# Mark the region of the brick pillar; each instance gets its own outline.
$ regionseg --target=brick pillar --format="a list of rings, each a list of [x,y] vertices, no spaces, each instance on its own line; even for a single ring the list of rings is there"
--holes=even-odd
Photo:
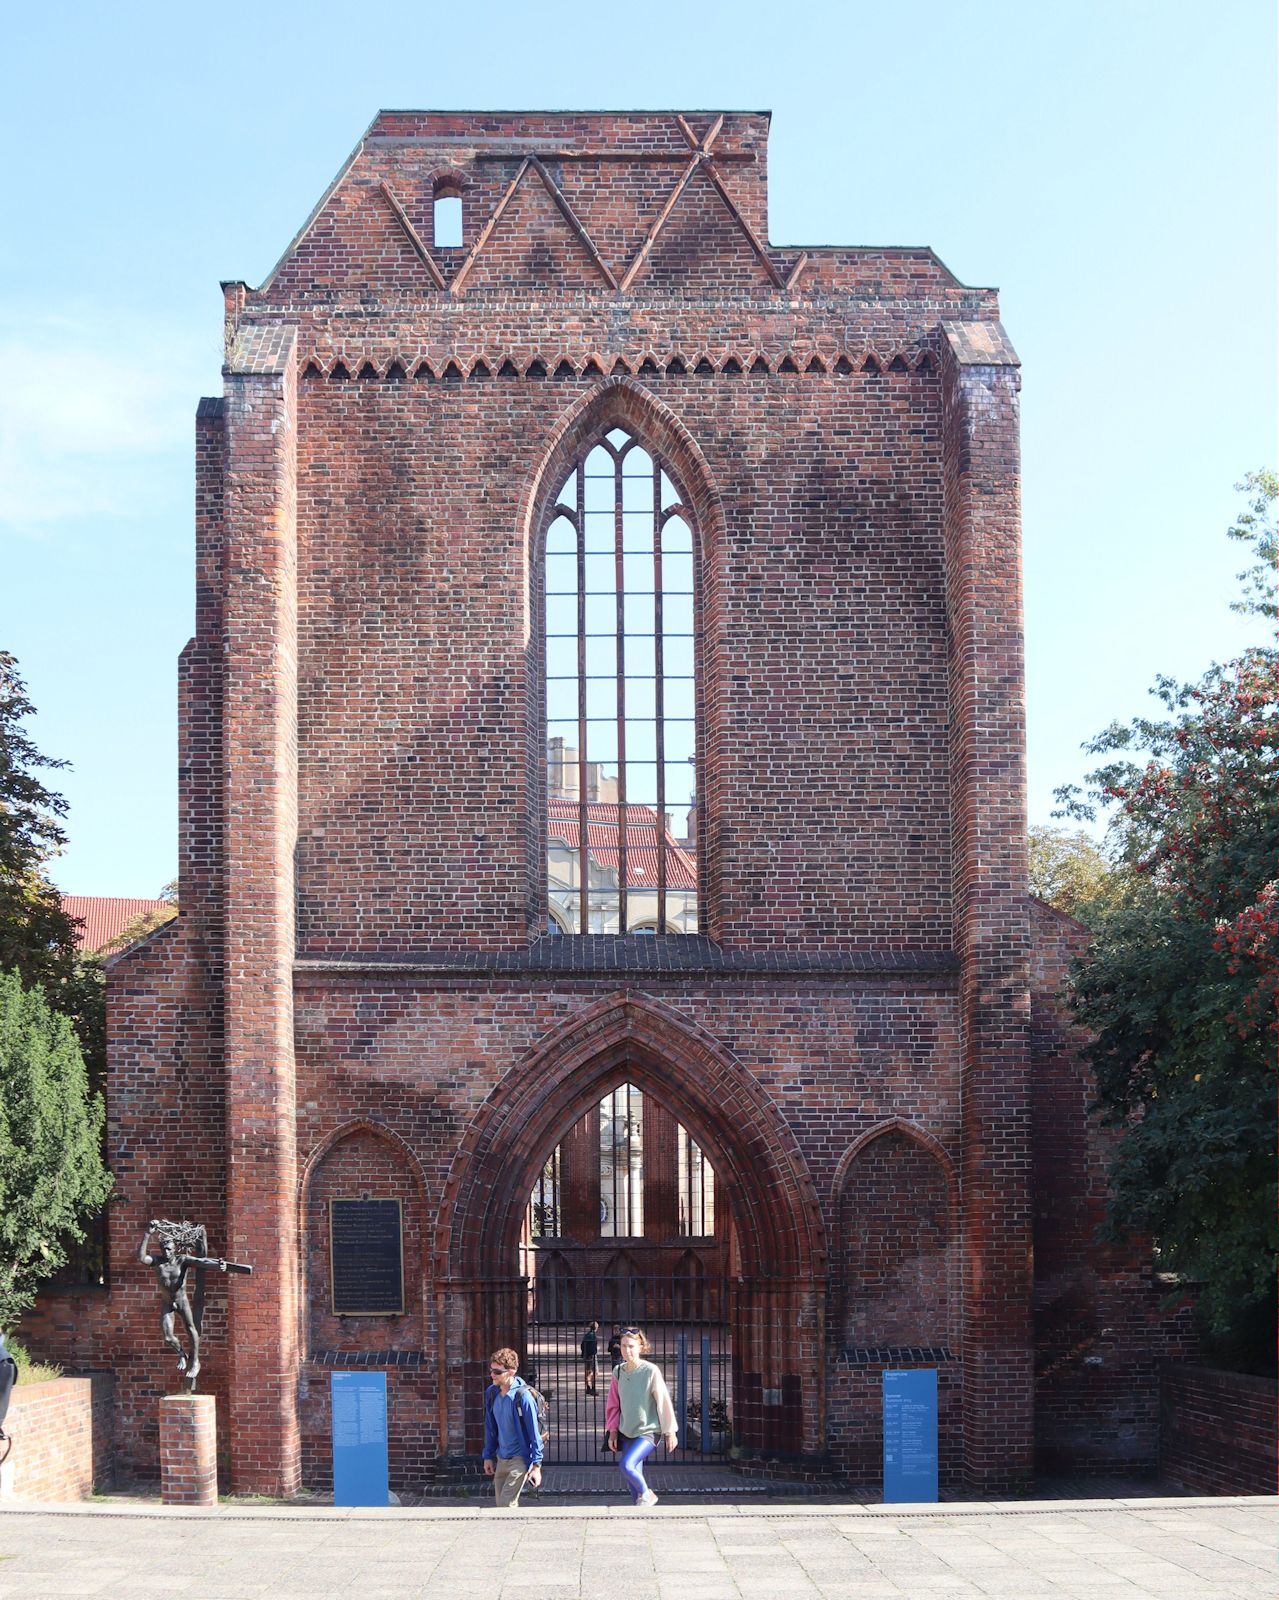
[[[646,1238],[659,1243],[674,1243],[679,1241],[677,1120],[666,1108],[647,1095],[644,1110],[644,1218]]]
[[[592,1245],[598,1240],[600,1225],[599,1112],[596,1107],[575,1123],[561,1142],[561,1232],[563,1237],[584,1245]]]
[[[231,1474],[237,1491],[289,1495],[299,1487],[297,1182],[292,1001],[294,922],[293,858],[296,839],[296,334],[292,327],[242,328],[229,356],[226,372],[226,642],[223,734],[225,813],[225,991],[228,1256],[255,1264],[255,1274],[235,1284],[228,1335]]]
[[[216,1404],[213,1395],[169,1395],[160,1400],[161,1499],[164,1504],[215,1506],[218,1500],[217,1479]]]
[[[197,912],[202,931],[219,923],[221,910],[223,821],[221,800],[223,717],[222,672],[224,645],[226,405],[223,399],[205,398],[199,402],[196,421],[196,632],[179,659],[179,822],[178,847],[180,902],[184,919]],[[220,957],[220,937],[213,942]]]
[[[998,323],[944,324],[943,381],[946,595],[950,629],[951,765],[955,941],[961,965],[963,1208],[963,1398],[965,1475],[970,1486],[988,1491],[1013,1488],[1029,1479],[1032,1470],[1033,1404],[1029,1061],[1029,912],[1026,853],[1024,690],[1019,502],[1018,370],[1016,357]]]

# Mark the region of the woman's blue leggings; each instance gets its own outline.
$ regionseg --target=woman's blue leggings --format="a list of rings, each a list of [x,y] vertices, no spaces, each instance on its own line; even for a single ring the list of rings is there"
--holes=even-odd
[[[631,1438],[621,1434],[620,1438],[621,1448],[618,1464],[630,1491],[633,1501],[637,1502],[648,1489],[641,1465],[656,1447],[656,1442],[652,1437],[642,1436]]]

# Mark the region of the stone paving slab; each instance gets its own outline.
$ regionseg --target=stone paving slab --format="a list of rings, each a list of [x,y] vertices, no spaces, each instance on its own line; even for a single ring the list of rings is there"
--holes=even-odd
[[[444,1600],[578,1600],[607,1594],[625,1600],[931,1600],[1274,1600],[1279,1499],[1241,1497],[942,1504],[769,1506],[750,1501],[702,1506],[665,1504],[641,1513],[620,1505],[546,1506],[510,1513],[468,1504],[382,1509],[228,1503],[206,1510],[106,1501],[54,1507],[10,1504],[0,1510],[0,1600],[42,1600],[78,1596],[125,1600],[178,1595],[193,1600]]]

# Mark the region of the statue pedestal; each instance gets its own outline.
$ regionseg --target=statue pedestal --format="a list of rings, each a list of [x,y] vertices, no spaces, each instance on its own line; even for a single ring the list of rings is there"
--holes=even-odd
[[[169,1395],[160,1400],[161,1500],[167,1504],[213,1506],[217,1504],[216,1402],[212,1395]]]

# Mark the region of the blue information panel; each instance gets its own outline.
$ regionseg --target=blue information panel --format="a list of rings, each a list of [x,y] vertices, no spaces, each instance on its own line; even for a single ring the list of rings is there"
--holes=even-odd
[[[332,1421],[334,1504],[346,1506],[387,1506],[389,1489],[386,1373],[357,1371],[332,1373]]]
[[[885,1503],[934,1502],[938,1499],[938,1378],[937,1369],[912,1369],[883,1372],[883,1498]]]

